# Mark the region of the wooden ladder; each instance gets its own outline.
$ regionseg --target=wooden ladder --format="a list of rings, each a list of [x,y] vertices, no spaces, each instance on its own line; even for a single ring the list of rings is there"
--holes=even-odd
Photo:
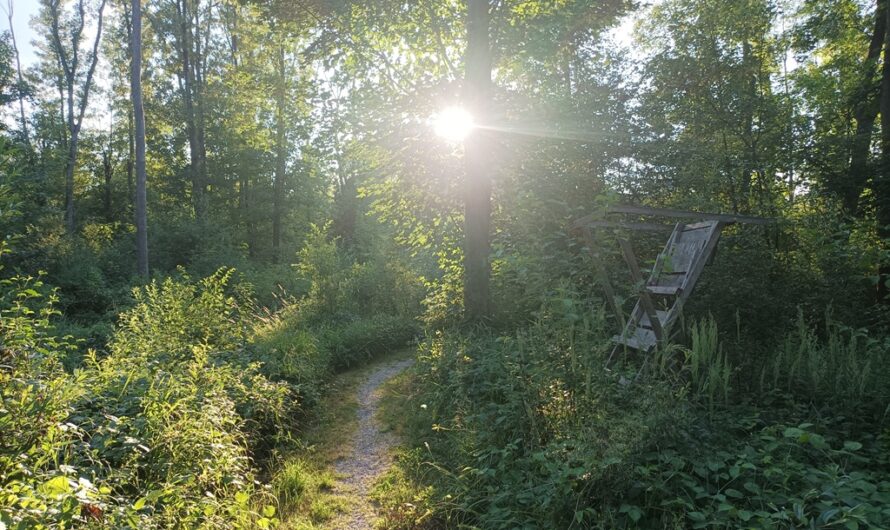
[[[677,223],[674,228],[666,245],[657,258],[648,280],[644,281],[636,258],[629,242],[623,239],[618,239],[624,258],[628,265],[633,282],[639,289],[639,297],[621,335],[614,335],[612,340],[618,344],[643,352],[649,352],[658,344],[666,340],[672,327],[679,318],[682,308],[695,286],[704,267],[714,253],[723,227],[726,223],[719,220],[708,220],[691,224]],[[659,299],[667,303],[659,304],[667,310],[659,310],[654,299]]]

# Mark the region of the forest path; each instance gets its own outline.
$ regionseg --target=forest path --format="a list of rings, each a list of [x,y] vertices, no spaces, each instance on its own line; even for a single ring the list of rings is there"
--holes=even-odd
[[[333,492],[353,500],[349,510],[340,514],[328,523],[327,527],[346,530],[372,530],[376,514],[370,495],[375,482],[392,464],[393,450],[397,443],[396,435],[384,429],[376,416],[381,397],[380,392],[383,385],[413,364],[413,359],[408,358],[390,362],[376,368],[359,387],[357,391],[358,408],[356,413],[357,427],[345,455],[336,460],[333,467],[337,477]]]

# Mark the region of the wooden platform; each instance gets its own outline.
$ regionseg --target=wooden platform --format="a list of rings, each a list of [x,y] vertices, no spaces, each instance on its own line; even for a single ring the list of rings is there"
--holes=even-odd
[[[613,337],[614,341],[640,351],[648,351],[655,347],[659,341],[665,340],[668,333],[679,317],[685,302],[692,292],[705,265],[714,253],[724,222],[711,220],[692,224],[676,224],[666,245],[658,257],[649,278],[645,282],[638,276],[633,278],[639,290],[639,297],[622,333]],[[633,272],[637,261],[627,242],[621,242],[625,259]],[[659,311],[659,305],[667,308]]]
[[[764,225],[774,220],[750,216],[706,213],[637,206],[612,206],[598,213],[577,220],[571,227],[572,232],[582,237],[594,259],[600,281],[606,293],[608,302],[622,326],[622,333],[612,338],[617,344],[643,352],[649,352],[659,344],[667,340],[672,327],[679,319],[683,306],[693,291],[706,264],[714,255],[723,227],[729,224],[742,223]],[[616,228],[654,231],[671,229],[671,224],[605,221],[604,217],[611,214],[622,214],[636,217],[649,216],[678,219],[696,219],[691,223],[679,222],[674,225],[666,245],[658,256],[648,279],[644,279],[630,242],[619,237],[618,241],[638,296],[629,319],[625,318],[603,266],[593,253],[594,239],[591,228]]]

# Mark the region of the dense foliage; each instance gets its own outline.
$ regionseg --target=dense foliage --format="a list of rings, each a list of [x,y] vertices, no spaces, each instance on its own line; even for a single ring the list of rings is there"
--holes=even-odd
[[[510,335],[483,333],[432,336],[422,348],[417,379],[403,405],[414,418],[410,433],[417,448],[401,455],[402,482],[433,486],[422,495],[384,484],[382,496],[395,527],[470,525],[488,528],[595,528],[882,527],[888,524],[890,431],[885,424],[890,406],[887,339],[868,339],[865,331],[831,328],[823,343],[805,323],[772,350],[775,357],[760,364],[739,365],[741,350],[720,340],[713,320],[692,327],[690,346],[662,352],[651,370],[639,375],[639,364],[618,362],[609,372],[602,369],[611,346],[598,319],[579,319],[574,315],[597,311],[565,298],[564,303],[545,313],[532,325]]]
[[[331,0],[40,0],[33,9],[32,35],[2,34],[0,41],[0,528],[264,528],[289,524],[281,511],[299,509],[305,469],[281,456],[303,444],[303,428],[328,392],[332,376],[406,344],[419,343],[418,360],[398,405],[408,447],[377,492],[387,527],[550,528],[887,528],[890,524],[890,9],[887,0],[658,0],[649,5],[623,0],[419,0],[414,2]],[[621,323],[608,308],[591,254],[599,260],[628,312],[636,295],[614,238],[627,238],[647,270],[664,244],[663,235],[600,227],[584,242],[566,231],[571,221],[618,202],[769,217],[769,226],[729,225],[670,342],[648,357],[611,349]],[[137,221],[136,128],[130,94],[134,5],[141,9],[148,213]],[[476,102],[477,122],[463,144],[435,137],[430,117],[460,102]],[[484,272],[491,311],[467,308],[467,268]],[[137,269],[136,225],[147,222],[150,275]],[[490,261],[465,259],[468,239],[490,251]],[[21,39],[34,39],[35,54],[25,65]]]

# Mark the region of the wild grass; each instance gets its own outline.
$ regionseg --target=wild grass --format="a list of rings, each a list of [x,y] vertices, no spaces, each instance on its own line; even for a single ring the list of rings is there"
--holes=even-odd
[[[849,328],[833,320],[829,311],[825,316],[822,334],[804,318],[803,313],[799,313],[794,329],[787,334],[781,345],[767,363],[760,375],[761,390],[780,389],[819,403],[831,402],[848,408],[864,406],[886,410],[890,403],[890,339],[873,335],[868,330]]]
[[[273,489],[281,507],[282,528],[290,530],[317,528],[328,528],[336,518],[354,507],[361,501],[344,489],[336,489],[337,479],[333,471],[334,461],[347,457],[351,448],[350,442],[357,427],[357,410],[359,405],[356,398],[358,388],[370,372],[382,363],[403,358],[411,352],[399,350],[365,366],[339,374],[331,380],[321,400],[306,419],[306,423],[301,432],[301,441],[298,446],[279,456],[271,472]]]
[[[716,322],[711,317],[695,323],[691,326],[691,347],[684,349],[685,357],[685,369],[689,375],[689,379],[694,394],[704,396],[712,412],[718,403],[723,404],[728,403],[731,389],[730,384],[733,369],[720,343]]]
[[[609,344],[601,325],[572,297],[558,292],[532,323],[508,334],[486,330],[444,329],[431,336],[421,346],[413,379],[399,380],[384,408],[393,421],[401,421],[410,446],[399,454],[398,465],[377,487],[388,528],[638,528],[883,527],[890,523],[890,460],[890,428],[869,409],[885,408],[887,343],[863,330],[852,330],[831,324],[824,334],[799,321],[772,358],[745,351],[739,322],[734,343],[726,344],[713,317],[695,321],[689,326],[689,344],[669,347],[636,379],[642,360],[629,357],[603,369]]]

